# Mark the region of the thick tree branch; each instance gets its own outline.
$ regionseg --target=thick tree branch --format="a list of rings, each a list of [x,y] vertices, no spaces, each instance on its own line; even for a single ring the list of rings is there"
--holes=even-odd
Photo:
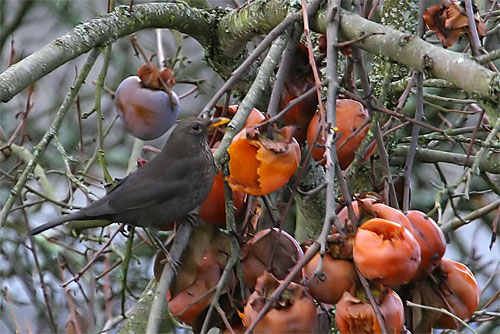
[[[232,11],[222,19],[218,27],[218,38],[220,46],[218,51],[226,57],[231,58],[240,53],[250,39],[255,36],[261,34],[267,34],[287,16],[288,10],[288,6],[282,1],[257,1],[253,4],[249,5],[238,11]]]
[[[97,46],[103,45],[142,29],[154,27],[175,29],[188,34],[199,41],[203,45],[208,45],[212,34],[211,30],[213,26],[213,15],[201,10],[189,7],[180,3],[154,3],[134,6],[132,12],[128,12],[128,6],[121,6],[111,13],[79,25],[72,30],[43,48],[8,68],[0,76],[0,101],[5,102],[9,100],[18,93],[31,84],[60,66]]]
[[[387,57],[392,60],[423,72],[428,76],[444,79],[464,90],[491,101],[500,102],[500,75],[483,67],[472,58],[465,54],[451,51],[431,44],[414,35],[401,32],[365,19],[344,9],[341,13],[341,31],[345,39],[352,40],[366,34],[378,34],[366,38],[359,42],[358,46],[371,53]],[[323,33],[325,32],[325,12],[320,12],[315,23],[315,29]]]
[[[475,156],[469,156],[462,154],[429,149],[425,148],[416,148],[416,159],[422,162],[430,163],[441,162],[450,163],[462,166],[472,167]],[[478,167],[480,171],[496,174],[500,174],[500,164],[497,159],[498,159],[498,155],[492,155],[487,159],[481,159],[478,163]],[[406,145],[398,145],[396,149],[392,152],[394,156],[399,156],[406,157],[410,148]]]
[[[102,45],[139,30],[152,27],[176,29],[193,37],[209,50],[209,58],[222,58],[224,62],[208,59],[217,72],[227,68],[223,73],[231,73],[241,60],[241,54],[234,52],[236,45],[239,49],[253,36],[267,33],[286,17],[287,11],[280,0],[258,0],[249,4],[247,10],[233,11],[217,21],[215,13],[189,7],[179,3],[160,3],[136,5],[131,13],[127,7],[120,7],[112,13],[77,26],[73,30],[42,49],[9,68],[0,75],[0,101],[7,101],[23,89],[61,65],[88,51],[95,46]],[[392,60],[421,71],[428,75],[447,80],[458,87],[483,99],[500,103],[500,75],[483,67],[470,57],[465,54],[450,51],[426,42],[414,35],[404,33],[362,18],[357,15],[343,10],[340,28],[345,39],[353,40],[364,34],[383,33],[365,38],[359,43],[359,47],[371,53],[388,57]],[[319,32],[325,33],[325,13],[323,9],[312,22],[312,27]],[[236,29],[237,33],[232,37],[228,36],[234,33],[229,28]],[[265,11],[253,10],[265,7]],[[236,61],[233,65],[230,61],[231,57]]]

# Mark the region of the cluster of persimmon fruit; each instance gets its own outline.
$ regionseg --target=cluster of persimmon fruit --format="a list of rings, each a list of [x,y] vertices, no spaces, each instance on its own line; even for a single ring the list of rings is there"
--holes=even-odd
[[[218,304],[219,312],[214,312],[209,324],[228,332],[241,333],[252,325],[254,333],[317,333],[318,310],[335,305],[335,323],[341,333],[381,333],[383,327],[387,333],[402,333],[405,326],[415,333],[429,333],[434,328],[457,328],[461,323],[456,320],[470,318],[479,304],[479,289],[472,272],[463,264],[443,258],[446,248],[445,238],[436,223],[422,212],[413,210],[404,213],[383,203],[376,195],[358,196],[351,204],[338,210],[338,221],[328,235],[326,254],[314,254],[263,317],[259,313],[274,292],[304,255],[311,243],[307,241],[301,245],[289,234],[279,228],[270,228],[259,231],[245,229],[240,236],[240,270],[235,270],[227,280]],[[234,213],[240,220],[249,196],[263,196],[283,188],[296,172],[301,161],[301,148],[307,146],[316,161],[325,163],[326,124],[322,114],[317,112],[318,98],[314,95],[292,107],[280,121],[284,126],[278,129],[277,124],[261,125],[268,120],[258,109],[252,109],[242,130],[233,138],[229,149],[228,175],[225,179],[232,190]],[[195,230],[190,245],[181,260],[181,266],[168,294],[170,312],[181,321],[192,326],[196,333],[200,330],[217,285],[220,281],[231,253],[230,238],[218,228],[226,226],[226,210],[223,174],[215,175],[211,192],[200,207],[200,219],[206,223]],[[137,76],[127,78],[120,84],[115,95],[115,104],[127,130],[136,137],[147,140],[163,135],[177,119],[179,99],[170,89],[176,83],[172,72],[166,69],[160,71],[148,63],[140,68]],[[361,103],[348,99],[337,99],[336,104],[336,137],[334,143],[340,168],[345,169],[352,163],[356,152],[368,131],[368,113]],[[303,45],[299,44],[294,66],[286,78],[281,102],[282,106],[314,87],[314,76],[305,74],[309,65]],[[403,301],[409,301],[448,311],[457,317],[435,311],[408,308]],[[217,109],[218,116],[234,116],[238,111],[238,105]],[[223,131],[219,129],[208,137],[212,148],[217,147]],[[154,273],[161,272],[161,259],[158,255]]]
[[[318,253],[312,258],[273,304],[270,311],[260,319],[254,329],[254,333],[317,333],[317,312],[319,305],[328,306],[336,305],[335,318],[337,328],[343,333],[382,333],[382,327],[389,333],[402,333],[405,324],[416,333],[429,333],[434,328],[456,328],[461,325],[457,319],[440,312],[405,308],[403,301],[411,301],[435,308],[447,310],[461,319],[468,319],[478,307],[479,289],[473,274],[464,264],[443,258],[446,248],[444,235],[432,218],[415,209],[404,213],[383,203],[380,197],[371,194],[356,198],[351,205],[354,216],[349,218],[347,205],[338,211],[339,225],[333,227],[329,236],[327,252],[322,256]],[[243,233],[240,256],[243,277],[238,280],[236,273],[228,282],[224,293],[226,321],[214,320],[212,324],[236,333],[244,332],[257,318],[265,303],[308,249],[308,241],[300,245],[292,236],[274,227],[254,233]],[[248,195],[259,196],[271,193],[283,187],[295,172],[301,160],[300,145],[288,126],[274,131],[270,139],[267,132],[260,133],[256,126],[266,120],[263,114],[254,108],[251,112],[242,131],[235,136],[229,148],[229,175],[226,179],[232,190],[232,197],[236,217],[242,213]],[[210,242],[189,282],[169,295],[169,303],[172,314],[199,331],[231,250],[221,233],[212,231],[216,241]],[[341,137],[337,142],[342,169],[353,161],[355,152],[366,133],[358,130],[355,136],[349,136],[367,120],[363,107],[356,101],[338,99],[337,113],[351,131],[343,137],[356,142],[345,146]],[[200,216],[203,221],[219,227],[225,226],[226,214],[222,172],[215,176],[211,193],[200,207]],[[308,127],[317,139],[317,122],[314,115]],[[239,106],[229,106],[229,116],[236,114]],[[324,151],[324,147],[311,145],[312,151]],[[361,283],[360,277],[366,278],[368,291]],[[318,152],[317,161],[322,161],[324,153]],[[246,294],[239,291],[243,283]],[[375,309],[370,302],[370,296],[376,304]],[[379,323],[378,317],[383,318],[383,325]]]
[[[387,333],[404,333],[405,324],[414,333],[431,333],[433,328],[457,329],[462,325],[458,319],[466,320],[472,316],[479,304],[479,288],[472,272],[463,264],[443,257],[446,247],[444,235],[433,219],[414,209],[404,213],[381,202],[377,196],[369,195],[352,202],[353,218],[349,217],[347,205],[338,212],[341,231],[334,225],[327,239],[327,251],[323,256],[317,253],[308,261],[253,329],[253,333],[314,333],[318,331],[318,310],[326,310],[335,305],[335,323],[341,333],[382,333],[382,326]],[[227,333],[243,333],[255,320],[270,297],[304,255],[312,241],[299,244],[291,235],[277,228],[268,228],[255,233],[244,233],[240,255],[242,278],[235,271],[227,281],[219,302],[227,318],[224,322],[218,315],[210,324],[221,328]],[[181,321],[192,326],[196,332],[200,330],[217,284],[220,280],[230,254],[229,237],[211,224],[197,232],[210,235],[206,248],[197,243],[197,252],[202,254],[194,267],[181,266],[174,290],[170,290],[168,301],[171,312]],[[224,204],[222,199],[217,214],[201,212],[202,220],[222,225],[224,221]],[[405,300],[433,308],[448,310],[448,314],[433,310],[424,310],[405,307]],[[241,212],[242,198],[235,201],[237,213]],[[379,324],[379,318],[383,319],[383,325]],[[213,198],[207,200],[215,203]]]
[[[355,223],[349,217],[348,208],[344,207],[338,214],[341,225],[347,233],[343,237],[334,226],[328,240],[328,252],[322,257],[318,253],[302,270],[311,296],[318,301],[327,304],[336,304],[335,321],[341,333],[381,333],[381,326],[377,317],[377,311],[383,320],[387,333],[402,333],[405,319],[411,319],[410,327],[414,333],[430,333],[431,328],[458,328],[461,324],[457,319],[436,311],[424,311],[412,312],[404,307],[402,299],[448,311],[461,319],[469,319],[478,306],[479,300],[479,289],[473,274],[464,264],[443,257],[446,247],[444,235],[434,220],[418,210],[410,210],[404,213],[380,202],[378,198],[368,196],[352,202]],[[359,279],[361,275],[369,281],[370,293],[363,288]],[[371,293],[378,307],[378,311],[374,309],[369,299]],[[320,274],[315,274],[321,257],[323,261]]]

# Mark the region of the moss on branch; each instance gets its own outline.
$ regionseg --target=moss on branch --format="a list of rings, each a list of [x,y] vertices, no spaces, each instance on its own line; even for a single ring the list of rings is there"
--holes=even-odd
[[[343,10],[341,16],[341,32],[345,39],[353,40],[363,35],[375,33],[380,34],[364,38],[357,46],[373,54],[387,57],[392,60],[423,72],[428,76],[444,79],[464,90],[477,96],[497,103],[500,102],[500,76],[484,67],[466,54],[451,51],[424,41],[415,35],[401,32],[365,19],[355,14]],[[322,11],[315,22],[315,29],[320,32],[325,32],[325,15]]]
[[[5,102],[9,100],[18,93],[31,84],[60,66],[97,46],[103,45],[113,42],[119,38],[146,28],[169,28],[178,30],[191,36],[196,39],[203,45],[209,44],[211,40],[213,24],[213,16],[209,12],[194,8],[178,3],[155,3],[134,6],[132,12],[128,12],[128,6],[121,6],[111,13],[78,25],[72,30],[38,51],[6,69],[0,76],[0,101]]]
[[[268,33],[288,15],[288,9],[281,0],[258,0],[249,4],[242,10],[233,10],[226,13],[219,10],[194,8],[181,3],[157,3],[136,5],[131,13],[127,7],[119,7],[111,13],[79,25],[63,36],[0,74],[0,101],[7,101],[26,87],[63,64],[88,51],[93,47],[110,43],[119,38],[145,28],[169,28],[178,30],[195,38],[208,50],[207,55],[210,64],[223,78],[227,78],[244,58],[244,44],[254,36]],[[358,43],[360,47],[371,53],[388,57],[392,60],[424,72],[430,76],[446,80],[483,100],[488,100],[494,103],[500,102],[500,75],[483,67],[473,59],[465,54],[450,51],[426,42],[414,35],[401,32],[362,18],[343,9],[340,26],[344,39],[355,39],[364,34],[373,33],[383,33],[383,35],[370,36]],[[315,20],[311,20],[312,28],[319,32],[325,33],[325,12],[320,10]],[[244,80],[247,81],[254,76],[255,70]]]

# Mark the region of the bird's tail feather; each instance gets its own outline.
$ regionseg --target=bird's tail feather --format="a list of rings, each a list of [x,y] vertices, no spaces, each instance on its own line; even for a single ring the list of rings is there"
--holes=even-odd
[[[86,217],[87,216],[80,211],[72,214],[62,216],[45,224],[40,225],[33,229],[29,232],[29,235],[36,235],[54,227],[55,227],[69,221],[85,219]]]

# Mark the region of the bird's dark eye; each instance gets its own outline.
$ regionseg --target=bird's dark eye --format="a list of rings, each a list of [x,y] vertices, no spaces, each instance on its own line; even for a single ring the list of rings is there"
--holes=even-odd
[[[201,126],[198,124],[194,125],[193,124],[192,129],[197,132],[201,131]]]

